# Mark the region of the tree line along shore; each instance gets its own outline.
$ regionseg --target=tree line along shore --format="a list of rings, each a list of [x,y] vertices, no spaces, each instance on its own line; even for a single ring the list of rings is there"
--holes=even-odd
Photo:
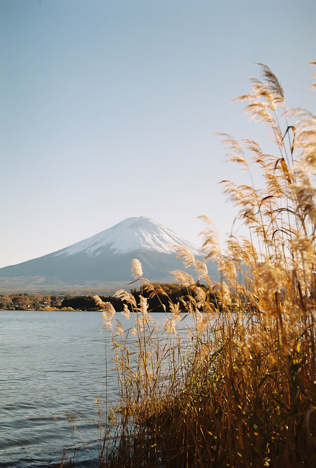
[[[47,294],[43,295],[37,294],[17,293],[8,294],[0,294],[0,310],[19,310],[58,311],[95,311],[102,310],[96,299],[98,296],[104,302],[110,302],[117,312],[123,311],[124,301],[114,295],[110,296],[101,295],[97,296],[91,294],[87,295],[55,294]],[[204,289],[207,300],[215,305],[218,301],[215,293],[211,291],[209,287],[200,284],[189,287],[184,287],[178,284],[164,283],[154,283],[155,292],[147,290],[144,286],[138,289],[134,288],[129,291],[138,303],[140,295],[147,298],[149,309],[152,312],[168,312],[170,307],[170,302],[174,304],[179,303],[180,310],[186,311],[186,303],[191,297],[195,298],[195,289],[198,287]]]

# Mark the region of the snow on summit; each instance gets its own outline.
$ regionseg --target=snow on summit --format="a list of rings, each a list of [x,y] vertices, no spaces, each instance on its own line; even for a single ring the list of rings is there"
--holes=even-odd
[[[83,252],[95,257],[100,254],[104,248],[110,248],[113,253],[123,254],[139,250],[146,250],[164,253],[175,253],[174,245],[180,245],[185,246],[196,256],[199,252],[199,248],[195,245],[181,238],[169,229],[146,217],[131,217],[100,233],[57,252],[54,256],[65,255],[71,255]]]

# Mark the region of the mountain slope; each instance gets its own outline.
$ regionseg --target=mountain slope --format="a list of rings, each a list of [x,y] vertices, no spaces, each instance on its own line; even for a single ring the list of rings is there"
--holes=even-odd
[[[150,219],[145,217],[135,217],[129,218],[100,233],[57,252],[53,255],[71,255],[82,252],[94,256],[100,255],[104,249],[110,248],[116,254],[123,254],[139,250],[154,251],[162,253],[175,253],[174,245],[186,245],[193,253],[198,255],[199,251],[198,247],[175,234],[174,232]]]
[[[47,284],[59,286],[66,285],[88,285],[93,286],[94,284],[132,281],[131,264],[132,259],[137,258],[141,261],[143,269],[143,276],[152,281],[173,281],[172,270],[184,268],[182,259],[177,259],[176,245],[185,245],[194,255],[198,256],[199,250],[197,246],[183,239],[170,230],[148,218],[141,217],[137,218],[130,218],[96,235],[53,253],[16,265],[0,268],[0,279],[15,279],[19,278],[27,284]],[[216,264],[209,262],[208,267],[214,280],[218,278]]]

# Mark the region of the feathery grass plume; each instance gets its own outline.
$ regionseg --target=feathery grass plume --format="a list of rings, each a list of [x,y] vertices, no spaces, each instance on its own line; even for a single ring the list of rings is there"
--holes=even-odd
[[[197,307],[201,307],[204,306],[206,298],[206,294],[204,290],[200,287],[196,287],[194,290],[195,297],[196,301]]]
[[[195,258],[192,252],[185,246],[175,245],[174,247],[175,249],[178,253],[177,258],[183,258],[184,260],[184,264],[186,268],[190,267],[191,265],[195,266],[196,262]]]
[[[205,333],[209,324],[209,317],[205,314],[203,314],[197,310],[195,311],[196,325],[196,330],[197,334],[201,336],[202,335]],[[205,357],[204,353],[203,352],[203,357]]]
[[[149,292],[149,297],[151,298],[158,294],[166,296],[168,295],[164,289],[162,288],[160,284],[156,283],[148,283],[143,286],[142,290],[146,292]]]
[[[169,304],[170,310],[175,320],[181,320],[180,313],[180,303],[178,302],[175,304],[173,304],[170,300]]]
[[[129,293],[122,289],[120,289],[113,295],[116,297],[122,300],[123,301],[125,301],[132,306],[132,307],[137,308],[137,304],[134,296],[130,293]]]
[[[183,285],[187,287],[193,286],[195,284],[195,280],[194,279],[191,275],[186,272],[179,270],[175,270],[171,272],[174,276],[175,280],[180,282]]]
[[[195,271],[198,275],[198,280],[201,280],[205,282],[209,288],[212,288],[213,284],[208,274],[208,269],[204,261],[196,260],[195,269]]]
[[[147,298],[146,298],[142,296],[140,296],[140,312],[145,316],[147,315],[148,305]]]
[[[199,260],[196,260],[195,271],[198,273],[200,278],[203,278],[207,276],[208,274],[208,270],[207,265],[203,262]]]
[[[134,277],[141,277],[143,274],[141,263],[138,259],[134,259],[131,261],[132,267],[132,272]]]
[[[99,298],[101,302],[99,302],[99,306],[103,309],[103,314],[102,312],[104,323],[104,328],[107,330],[112,330],[113,327],[112,320],[116,312],[114,308],[110,302],[104,302]]]
[[[116,330],[115,335],[123,335],[124,331],[124,329],[121,323],[118,319],[115,319]]]
[[[95,301],[95,303],[102,311],[103,309],[104,328],[107,330],[111,330],[113,328],[112,321],[113,318],[115,314],[115,310],[113,306],[110,302],[105,302],[97,295],[96,295],[92,297]]]
[[[93,296],[93,298],[95,302],[96,306],[100,307],[102,309],[104,308],[105,304],[102,300],[98,295],[94,295],[96,296]]]
[[[128,304],[123,304],[123,311],[121,312],[124,317],[124,318],[128,320],[130,316],[130,311],[127,305]]]
[[[109,319],[112,319],[116,312],[113,306],[110,302],[103,302],[102,307],[103,305],[104,312],[102,313],[109,317]]]
[[[168,317],[164,319],[165,323],[165,328],[168,334],[171,335],[177,335],[176,324],[176,319],[172,317]]]
[[[257,63],[257,65],[261,67],[263,77],[267,84],[266,88],[268,91],[268,95],[271,100],[271,104],[273,104],[274,110],[279,103],[284,109],[284,91],[277,78],[272,72],[269,67],[262,63]]]
[[[239,143],[234,138],[229,135],[225,133],[216,133],[218,136],[223,137],[222,144],[229,147],[231,149],[230,150],[227,154],[226,152],[227,162],[235,162],[239,164],[241,164],[241,170],[247,170],[249,166],[244,156],[244,155],[243,151]]]
[[[111,330],[113,329],[113,325],[111,317],[110,319],[107,314],[103,312],[102,314],[103,316],[104,326],[102,327],[106,330]]]
[[[206,254],[205,261],[211,259],[218,260],[221,255],[219,244],[219,239],[218,232],[213,222],[204,214],[199,217],[208,225],[208,229],[204,231],[199,235],[203,236],[202,252]]]

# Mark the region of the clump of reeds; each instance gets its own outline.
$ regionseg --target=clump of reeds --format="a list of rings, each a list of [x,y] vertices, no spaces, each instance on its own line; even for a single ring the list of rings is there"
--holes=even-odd
[[[262,80],[252,79],[252,91],[238,99],[247,101],[246,110],[253,119],[268,125],[273,135],[277,154],[266,154],[253,140],[244,140],[244,146],[251,156],[246,156],[240,144],[229,135],[222,135],[224,144],[229,147],[228,158],[250,173],[250,185],[238,185],[225,181],[225,192],[239,209],[238,219],[247,229],[250,236],[239,238],[232,234],[228,240],[225,252],[221,252],[215,230],[207,217],[208,228],[204,234],[204,249],[207,258],[217,260],[222,280],[214,285],[207,274],[206,264],[198,261],[183,247],[180,252],[187,265],[194,265],[199,277],[219,299],[216,303],[208,301],[205,291],[185,272],[175,272],[176,278],[191,289],[185,307],[191,318],[190,340],[179,336],[178,325],[183,319],[178,306],[170,304],[171,313],[166,318],[166,332],[171,340],[164,341],[158,336],[144,296],[137,305],[134,297],[123,290],[116,294],[126,300],[125,315],[135,314],[135,326],[124,332],[119,321],[113,336],[122,394],[119,430],[115,444],[108,447],[102,467],[284,467],[316,466],[316,376],[315,372],[316,216],[314,177],[316,166],[316,117],[300,109],[285,111],[283,88],[269,68],[261,64]],[[251,177],[252,165],[260,168],[263,187],[256,188]],[[108,328],[113,326],[113,309],[105,305],[105,318]],[[152,294],[161,293],[158,287],[142,279],[144,285]],[[136,274],[142,275],[139,263],[135,263]],[[127,341],[116,339],[115,333],[125,336]],[[129,334],[134,335],[135,341],[129,341]],[[278,117],[281,109],[283,121]]]

